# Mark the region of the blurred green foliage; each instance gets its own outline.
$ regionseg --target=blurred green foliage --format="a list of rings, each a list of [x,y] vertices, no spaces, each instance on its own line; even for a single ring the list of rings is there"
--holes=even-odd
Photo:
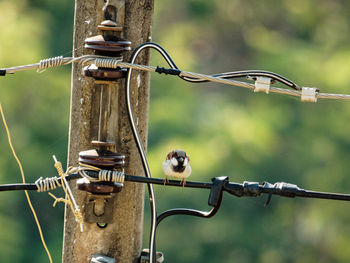
[[[287,181],[308,189],[337,192],[349,192],[350,182],[348,177],[350,148],[349,102],[320,100],[317,104],[300,103],[299,99],[276,95],[255,94],[245,89],[213,84],[190,84],[175,78],[152,75],[148,155],[153,176],[162,177],[161,164],[167,152],[175,148],[185,149],[190,156],[193,173],[190,179],[208,181],[215,176],[228,175],[232,181]],[[337,93],[349,93],[350,72],[350,2],[339,0],[271,0],[267,1],[219,0],[160,0],[155,3],[153,40],[166,48],[180,68],[190,71],[210,73],[249,69],[269,70],[281,74],[303,86],[316,86],[324,92]],[[167,262],[237,262],[241,263],[292,262],[348,262],[350,251],[346,248],[350,241],[350,213],[346,202],[273,197],[270,207],[263,206],[266,197],[254,198],[235,198],[225,194],[222,208],[213,219],[207,220],[182,216],[167,219],[159,226],[157,243],[158,249],[164,252]],[[55,174],[50,155],[55,154],[62,160],[66,159],[69,110],[70,67],[62,67],[40,74],[24,72],[0,79],[0,100],[3,105],[14,140],[15,147],[23,163],[28,182],[33,181],[39,176],[49,176]],[[69,55],[72,39],[74,2],[66,0],[1,0],[0,5],[0,68],[35,62],[43,58],[62,54]],[[1,262],[48,262],[23,193],[17,192],[0,193],[0,252]],[[31,193],[55,262],[60,262],[62,244],[63,208],[51,208],[52,201],[48,196]],[[208,191],[155,187],[159,212],[169,208],[180,207],[207,209]],[[10,153],[4,129],[2,129],[0,139],[0,183],[20,182],[17,166]],[[149,223],[149,209],[146,202],[144,241],[147,247]],[[157,54],[152,54],[152,65],[164,63]]]

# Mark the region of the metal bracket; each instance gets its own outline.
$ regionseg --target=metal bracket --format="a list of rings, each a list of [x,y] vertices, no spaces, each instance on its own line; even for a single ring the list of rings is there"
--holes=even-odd
[[[111,223],[113,220],[113,213],[115,194],[121,191],[123,187],[123,183],[103,182],[89,182],[86,178],[82,178],[77,181],[77,185],[79,190],[87,191],[86,200],[84,210],[84,218],[85,222],[94,223],[99,223],[100,228],[104,226],[104,224]]]
[[[113,219],[113,212],[115,195],[99,195],[88,193],[86,197],[86,204],[84,210],[84,219],[86,222],[93,223],[111,223]]]
[[[115,263],[115,259],[113,258],[108,257],[104,255],[98,254],[93,254],[90,263]]]

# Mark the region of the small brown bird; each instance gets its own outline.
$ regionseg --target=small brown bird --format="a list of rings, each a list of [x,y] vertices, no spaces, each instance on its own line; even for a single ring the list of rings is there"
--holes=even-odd
[[[181,181],[182,186],[184,186],[186,182],[186,177],[187,179],[190,175],[192,170],[189,163],[190,161],[189,157],[184,150],[173,150],[167,155],[166,160],[162,163],[162,168],[166,176],[164,181],[164,185],[168,181],[168,177],[179,178],[183,179]]]

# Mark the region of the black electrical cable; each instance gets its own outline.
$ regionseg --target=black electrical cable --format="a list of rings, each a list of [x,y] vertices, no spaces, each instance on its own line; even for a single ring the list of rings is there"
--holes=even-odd
[[[0,185],[0,192],[3,191],[7,191],[26,190],[38,190],[38,189],[35,183],[20,183],[16,184],[8,184]],[[78,174],[71,174],[65,177],[67,181],[68,181],[81,178],[82,177]],[[58,181],[61,185],[62,181],[61,178],[59,178]]]
[[[209,211],[203,211],[185,208],[183,208],[171,209],[164,212],[157,217],[157,228],[161,221],[162,221],[166,218],[171,216],[178,215],[183,215],[194,216],[202,218],[210,218],[214,216],[218,211],[220,207],[222,200],[222,193],[221,196],[219,200],[219,203]],[[156,248],[156,239],[152,242],[154,242],[154,248]]]
[[[245,186],[247,182],[242,184],[233,182],[228,182],[223,188],[223,190],[238,197],[254,197],[263,194],[268,194],[279,195],[285,197],[296,197],[309,198],[326,199],[344,201],[350,201],[350,194],[323,192],[302,189],[294,185],[294,189],[277,188],[270,184],[272,186],[267,187],[265,182],[262,186],[256,183],[256,188],[253,192]],[[148,178],[141,176],[129,175],[125,175],[125,181],[128,181],[138,183],[144,183],[155,184],[163,186],[169,186],[204,189],[211,189],[213,184],[209,182],[186,181],[186,184],[183,186],[180,180],[168,180],[166,184],[164,184],[164,179],[158,178]],[[38,190],[35,183],[18,183],[16,184],[6,184],[0,185],[0,191],[29,190]],[[80,174],[71,174],[66,177],[67,181],[73,180],[81,178]],[[90,176],[98,178],[98,172],[94,171],[86,171]],[[290,184],[282,183],[288,185]]]
[[[143,145],[142,144],[137,128],[135,124],[135,120],[132,107],[130,92],[130,84],[131,80],[132,68],[129,68],[127,72],[127,78],[125,84],[126,99],[127,111],[129,119],[132,132],[135,139],[137,148],[139,152],[144,171],[147,178],[151,178],[151,172],[147,160]],[[149,198],[151,210],[151,224],[149,245],[150,249],[150,263],[154,263],[155,261],[154,254],[155,256],[154,249],[154,237],[156,230],[156,220],[157,214],[156,209],[154,189],[152,184],[148,183],[147,184],[149,194]],[[132,54],[129,62],[133,64],[136,60],[141,51],[147,48],[151,48],[152,45],[148,46],[147,44],[142,44],[135,49]]]
[[[222,73],[214,74],[210,76],[217,77],[226,79],[246,77],[255,77],[259,76],[264,77],[268,77],[281,83],[296,90],[300,90],[299,86],[290,80],[278,74],[272,72],[260,70],[246,70],[242,71],[237,71]],[[159,45],[155,43],[148,42],[142,44],[137,48],[143,48],[144,46],[156,49],[163,57],[167,62],[171,69],[166,69],[157,67],[156,72],[175,75],[179,75],[181,71],[179,69],[168,53]],[[208,82],[208,80],[199,79],[190,77],[184,77],[180,76],[180,78],[186,81],[195,83],[199,83]]]
[[[128,114],[132,129],[133,134],[137,143],[136,144],[141,157],[142,162],[146,177],[151,178],[151,173],[148,164],[146,156],[135,124],[131,102],[130,93],[130,84],[132,68],[129,68],[127,73],[126,90],[126,101],[128,110]],[[155,50],[159,52],[168,64],[172,69],[165,70],[162,68],[157,68],[160,73],[165,73],[175,75],[179,75],[180,71],[168,53],[159,45],[155,43],[143,43],[135,49],[129,62],[133,64],[141,51],[147,48]],[[147,183],[149,191],[149,195],[151,207],[151,222],[150,247],[150,263],[155,263],[156,259],[155,239],[156,231],[156,212],[154,192],[152,185]]]
[[[210,210],[211,211],[206,212],[198,210],[183,208],[172,209],[168,210],[161,214],[157,217],[157,225],[159,225],[159,223],[167,217],[175,215],[187,215],[205,218],[209,218],[214,216],[217,212],[219,209],[219,207],[215,207]]]

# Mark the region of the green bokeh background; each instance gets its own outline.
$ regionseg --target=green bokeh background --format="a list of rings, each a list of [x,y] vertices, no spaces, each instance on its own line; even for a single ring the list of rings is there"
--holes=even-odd
[[[153,176],[162,177],[161,164],[167,152],[175,148],[185,149],[190,156],[193,173],[190,179],[206,181],[215,176],[227,175],[234,182],[250,181],[291,182],[307,189],[349,193],[350,145],[349,126],[350,102],[321,100],[316,104],[300,102],[297,98],[252,92],[244,89],[215,84],[190,84],[173,77],[152,75],[148,156]],[[271,0],[266,1],[240,0],[155,0],[153,40],[163,46],[171,55],[180,68],[189,71],[212,73],[249,69],[263,69],[281,74],[303,86],[315,86],[328,93],[350,93],[350,2],[339,0]],[[266,197],[252,198],[236,198],[225,194],[222,207],[217,215],[209,220],[180,216],[167,219],[158,228],[157,248],[165,254],[166,262],[236,262],[240,263],[319,262],[348,262],[350,257],[350,208],[347,202],[273,197],[270,207],[263,207]],[[55,153],[60,160],[66,160],[69,115],[70,67],[66,66],[38,74],[34,71],[18,73],[0,79],[0,97],[14,140],[14,145],[23,164],[28,182],[35,181],[37,177],[55,175],[51,155]],[[42,58],[60,55],[71,56],[74,4],[71,0],[0,0],[0,68],[36,62]],[[0,262],[48,262],[33,219],[22,192],[2,192],[0,196]],[[52,199],[45,194],[37,194],[33,192],[31,196],[55,262],[61,262],[63,218],[63,204],[52,209]],[[176,207],[207,209],[208,191],[155,187],[159,211]],[[20,182],[20,174],[9,149],[3,126],[0,130],[0,184]],[[149,208],[146,202],[144,244],[146,248],[149,232]],[[158,55],[152,54],[152,65],[165,64]],[[57,195],[62,195],[61,190],[56,190]]]

